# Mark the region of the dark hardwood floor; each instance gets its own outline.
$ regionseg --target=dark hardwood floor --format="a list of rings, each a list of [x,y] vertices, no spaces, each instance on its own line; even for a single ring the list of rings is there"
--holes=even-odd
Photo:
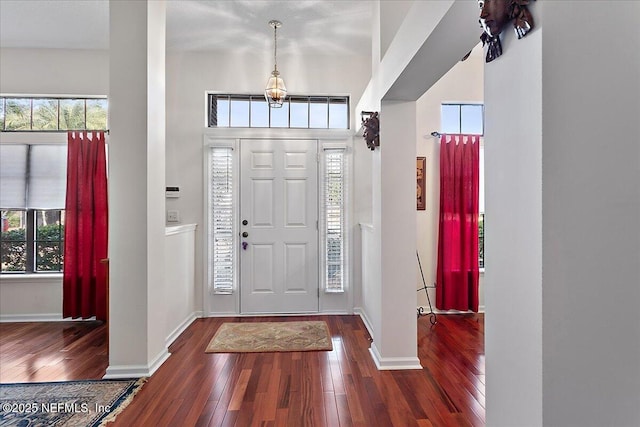
[[[108,365],[106,325],[97,321],[64,321],[56,322],[0,323],[0,383],[25,382],[40,382],[63,381],[82,379],[102,379]]]
[[[197,320],[169,347],[172,355],[147,382],[129,405],[110,426],[297,426],[420,426],[481,426],[485,425],[484,376],[484,315],[439,315],[437,325],[431,326],[427,317],[418,319],[418,349],[423,370],[399,371],[377,371],[369,353],[369,334],[358,316],[318,316],[266,318],[210,318]],[[65,334],[65,328],[55,324],[39,325],[53,328],[37,339],[28,324],[0,325],[0,377],[3,382],[76,379],[83,372],[86,378],[100,378],[106,368],[104,327],[89,329],[86,336],[73,342],[80,332],[75,322]],[[330,352],[215,354],[204,353],[205,348],[219,326],[226,321],[272,321],[302,320],[326,320],[331,331],[334,349]],[[54,344],[55,341],[66,341],[66,345]],[[37,357],[36,348],[43,350]]]

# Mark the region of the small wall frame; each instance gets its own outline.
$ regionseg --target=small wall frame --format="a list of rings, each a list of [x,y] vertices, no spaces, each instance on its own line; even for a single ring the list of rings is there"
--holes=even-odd
[[[426,171],[426,157],[417,157],[416,168],[417,186],[416,190],[417,204],[417,210],[426,210],[426,179],[425,175]]]

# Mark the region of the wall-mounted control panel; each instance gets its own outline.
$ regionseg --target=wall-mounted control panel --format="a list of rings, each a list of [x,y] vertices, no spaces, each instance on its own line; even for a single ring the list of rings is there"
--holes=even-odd
[[[166,190],[165,192],[166,198],[179,198],[180,196],[180,190],[178,186],[166,186]]]

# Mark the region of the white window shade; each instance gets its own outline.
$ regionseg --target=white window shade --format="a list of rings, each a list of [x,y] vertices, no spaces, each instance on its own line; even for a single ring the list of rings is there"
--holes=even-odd
[[[67,146],[66,145],[31,145],[28,187],[27,207],[31,209],[65,209],[67,164]]]
[[[325,291],[330,292],[343,292],[345,288],[345,217],[346,183],[346,162],[344,149],[325,149],[323,193],[323,212],[325,263],[324,267]]]
[[[0,209],[65,209],[66,185],[67,151],[66,145],[50,145],[4,144],[0,147]]]
[[[27,171],[28,145],[14,145],[2,144],[0,147],[0,208],[5,209],[26,209],[27,176]]]
[[[233,149],[229,147],[216,147],[211,149],[209,161],[210,173],[210,207],[211,211],[210,218],[210,236],[212,259],[210,284],[214,293],[228,294],[233,292],[233,288],[235,272],[234,251],[234,204],[233,181]]]

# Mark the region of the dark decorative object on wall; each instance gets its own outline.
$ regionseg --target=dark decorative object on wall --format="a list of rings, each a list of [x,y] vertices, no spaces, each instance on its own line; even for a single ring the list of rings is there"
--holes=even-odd
[[[362,111],[361,114],[362,121],[362,125],[364,129],[363,136],[369,149],[373,150],[380,145],[379,136],[379,112],[370,112]],[[364,116],[368,116],[366,120]]]
[[[514,29],[519,40],[533,29],[534,25],[533,18],[527,7],[531,0],[478,0],[480,11],[480,17],[479,21],[484,31],[480,38],[484,46],[487,45],[486,62],[490,62],[502,55],[502,48],[499,36],[503,29],[510,21],[514,21]]]

